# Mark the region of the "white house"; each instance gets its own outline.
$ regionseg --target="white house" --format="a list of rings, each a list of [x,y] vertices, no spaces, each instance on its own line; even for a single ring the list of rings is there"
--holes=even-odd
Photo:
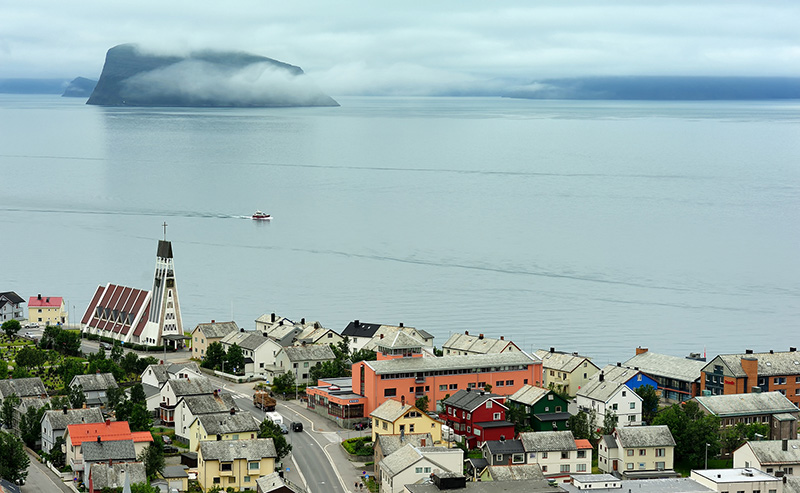
[[[288,347],[283,348],[278,353],[276,359],[276,365],[285,371],[294,373],[295,380],[298,384],[303,383],[308,383],[310,376],[310,369],[318,363],[335,360],[335,356],[329,345],[307,345],[306,346]]]
[[[675,441],[668,427],[664,425],[657,426],[619,427],[614,430],[613,434],[605,435],[598,445],[598,467],[601,471],[619,475],[624,479],[648,479],[669,478],[678,476],[673,469]]]
[[[433,345],[433,335],[424,330],[406,326],[401,322],[398,326],[390,325],[363,323],[358,320],[354,320],[348,324],[341,334],[348,337],[350,350],[355,351],[363,349],[376,350],[377,344],[381,338],[386,338],[394,335],[399,331],[403,332],[419,340],[424,348],[432,349]]]
[[[498,353],[520,351],[519,347],[511,341],[506,341],[502,335],[499,339],[488,338],[483,335],[485,334],[471,335],[466,330],[463,334],[459,333],[453,333],[442,346],[442,351],[444,355],[460,355],[481,354]]]
[[[519,433],[525,455],[525,464],[538,464],[541,468],[542,473],[545,477],[560,480],[564,482],[569,481],[569,475],[575,473],[591,473],[592,467],[592,445],[584,440],[576,441],[571,431],[541,431]]]
[[[795,470],[800,477],[800,440],[786,440],[748,441],[733,452],[733,468],[755,468],[770,474],[781,472],[785,475],[794,476]]]
[[[183,439],[188,442],[190,438],[189,433],[190,426],[196,418],[203,415],[216,414],[228,414],[232,409],[239,411],[238,407],[230,394],[222,394],[215,390],[212,394],[208,394],[187,396],[180,397],[175,408],[174,415],[175,435]]]
[[[163,386],[160,391],[159,415],[163,423],[168,426],[174,426],[175,422],[175,409],[181,397],[203,395],[210,395],[218,390],[212,381],[207,378],[181,379],[169,379]]]
[[[735,468],[733,469],[692,470],[690,478],[700,484],[720,493],[726,492],[749,493],[784,493],[784,484],[783,480],[754,468]]]
[[[270,337],[265,337],[261,332],[248,331],[232,332],[223,337],[220,342],[227,353],[235,343],[241,348],[245,361],[244,372],[259,375],[271,373],[274,371],[276,356],[282,347],[279,343]],[[234,369],[226,368],[226,372],[232,373]]]
[[[461,474],[463,467],[463,451],[459,448],[429,447],[418,447],[408,444],[385,458],[379,463],[381,484],[380,493],[398,493],[404,491],[404,485],[416,483],[429,478],[432,473],[439,472],[456,472]]]
[[[642,424],[642,398],[625,384],[605,379],[603,373],[600,373],[585,386],[577,392],[576,400],[580,410],[589,411],[593,409],[596,413],[596,420],[595,424],[598,428],[603,427],[606,414],[612,411],[617,417],[617,426],[637,426]]]
[[[47,410],[42,417],[41,426],[41,432],[42,450],[49,453],[58,437],[63,437],[68,425],[83,423],[102,423],[104,420],[100,408],[75,409]]]

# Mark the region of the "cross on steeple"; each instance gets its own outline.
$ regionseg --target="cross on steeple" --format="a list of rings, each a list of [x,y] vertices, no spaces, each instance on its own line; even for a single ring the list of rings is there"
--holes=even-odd
[[[164,233],[164,239],[166,242],[166,235],[167,223],[165,222],[163,223]]]

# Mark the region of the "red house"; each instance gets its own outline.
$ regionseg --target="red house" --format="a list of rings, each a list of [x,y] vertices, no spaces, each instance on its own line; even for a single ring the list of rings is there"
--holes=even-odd
[[[515,433],[514,424],[505,420],[507,408],[504,404],[505,397],[479,390],[460,390],[447,399],[443,401],[444,411],[440,416],[455,433],[462,436],[466,439],[469,448],[474,448],[486,441],[506,439],[512,439]]]

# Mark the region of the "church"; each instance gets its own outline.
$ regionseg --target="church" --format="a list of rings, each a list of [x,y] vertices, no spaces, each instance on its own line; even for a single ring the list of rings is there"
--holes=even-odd
[[[102,336],[123,342],[147,346],[161,346],[166,343],[168,347],[175,348],[184,337],[181,314],[176,283],[171,242],[159,239],[156,260],[156,265],[152,289],[148,291],[110,283],[98,287],[81,320],[82,333]]]

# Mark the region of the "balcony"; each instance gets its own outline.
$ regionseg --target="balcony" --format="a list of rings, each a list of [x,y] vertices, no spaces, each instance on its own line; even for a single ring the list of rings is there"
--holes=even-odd
[[[423,384],[425,381],[425,377],[419,377],[419,376],[415,378],[415,383],[418,384]]]
[[[83,471],[85,466],[84,467],[84,463],[82,459],[71,459],[70,461],[70,465],[73,471]]]

